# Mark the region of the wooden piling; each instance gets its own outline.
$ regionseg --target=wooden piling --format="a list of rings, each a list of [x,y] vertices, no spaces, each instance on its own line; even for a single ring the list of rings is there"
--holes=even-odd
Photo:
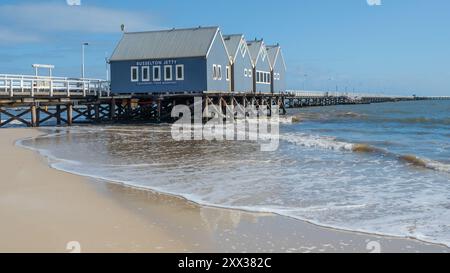
[[[36,106],[37,105],[33,104],[31,106],[31,125],[32,127],[36,127],[37,125],[37,121]]]
[[[68,126],[72,126],[73,122],[73,105],[71,104],[67,104],[67,122]]]

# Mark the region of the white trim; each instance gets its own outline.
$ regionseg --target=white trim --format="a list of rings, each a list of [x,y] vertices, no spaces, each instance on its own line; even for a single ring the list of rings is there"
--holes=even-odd
[[[153,81],[161,81],[161,66],[153,66],[152,70],[153,74]],[[155,72],[156,68],[158,71],[158,76],[160,77],[156,78],[155,77]]]
[[[252,78],[252,69],[248,69],[248,73],[247,73],[249,78]]]
[[[212,47],[219,31],[219,28],[217,28],[216,32],[213,38],[210,43],[209,47],[206,54],[206,58],[208,58],[211,50],[212,50]]]
[[[261,71],[257,70],[256,73],[256,83],[259,84],[263,84],[270,85],[271,83],[271,73],[269,72]],[[258,79],[259,77],[259,81]]]
[[[146,82],[150,81],[150,67],[148,66],[142,66],[141,69],[141,73],[142,79],[140,79],[144,82]],[[144,73],[144,69],[147,69],[147,73]],[[147,77],[145,80],[144,75],[148,76]]]
[[[173,79],[173,69],[172,65],[164,65],[164,81],[172,81]],[[167,77],[166,70],[168,68],[170,68],[170,77]]]
[[[217,80],[222,80],[222,66],[221,65],[217,65],[218,76]]]
[[[131,75],[130,76],[131,82],[138,82],[139,80],[139,67],[137,66],[131,66],[130,71]],[[136,78],[133,77],[134,75],[133,71],[136,71]]]
[[[218,76],[217,78],[217,65],[215,64],[214,63],[212,67],[213,69],[212,74],[213,80],[217,80]]]
[[[210,45],[209,46],[206,56],[206,58],[208,58],[214,44],[214,43],[216,40],[217,35],[220,34],[220,38],[222,42],[224,48],[227,55],[228,59],[230,59],[230,55],[227,48],[226,44],[223,38],[223,36],[220,30],[220,28],[217,28],[217,30],[212,40]]]
[[[226,66],[226,81],[230,81],[231,79],[231,68],[230,66]]]
[[[185,71],[184,70],[184,65],[182,64],[178,64],[180,65],[176,65],[176,72],[175,70],[176,76],[176,80],[184,80]],[[178,68],[179,68],[181,67],[182,74],[181,77],[179,77],[178,72]]]

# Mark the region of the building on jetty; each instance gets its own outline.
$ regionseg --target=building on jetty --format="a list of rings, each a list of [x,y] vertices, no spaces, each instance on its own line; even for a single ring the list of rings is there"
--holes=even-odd
[[[196,28],[176,29],[140,32],[125,33],[116,48],[110,59],[111,75],[111,90],[112,94],[192,93],[208,92],[225,93],[229,92],[246,93],[263,93],[284,92],[285,84],[285,62],[282,58],[279,45],[266,48],[264,41],[258,40],[247,42],[242,34],[228,35],[223,35],[219,27],[198,27]],[[272,62],[277,70],[272,72]],[[273,58],[271,62],[269,55]],[[275,79],[276,83],[272,84]]]
[[[271,89],[272,93],[280,93],[286,91],[286,70],[287,70],[285,61],[282,52],[281,48],[279,44],[275,45],[267,46],[268,57],[271,65]]]
[[[244,35],[240,34],[235,34],[233,35],[224,35],[225,44],[226,44],[228,52],[230,55],[229,73],[230,87],[232,92],[243,92],[248,93],[253,92],[253,64],[252,59],[250,55]]]
[[[259,40],[255,39],[254,41],[250,41],[247,43],[252,60],[253,64],[253,72],[252,70],[253,78],[253,88],[255,93],[271,93],[271,74],[272,68],[269,60],[268,55],[267,49],[263,40]]]
[[[226,68],[229,64],[229,56],[220,29],[216,27],[197,27],[199,28],[179,29],[129,33],[125,33],[116,48],[110,59],[111,75],[111,90],[112,94],[124,93],[128,94],[151,93],[177,93],[207,91],[212,92],[229,92],[230,88],[226,75]]]

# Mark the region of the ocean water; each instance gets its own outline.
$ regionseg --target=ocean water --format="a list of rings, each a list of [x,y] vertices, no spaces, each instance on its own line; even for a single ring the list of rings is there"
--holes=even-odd
[[[204,205],[275,213],[330,227],[380,234],[416,238],[426,241],[450,245],[450,101],[419,101],[410,102],[322,107],[291,110],[280,126],[280,148],[273,152],[261,152],[259,143],[247,141],[172,141],[169,125],[117,126],[89,126],[66,128],[46,128],[47,135],[22,141],[20,145],[37,150],[47,157],[54,168],[91,177],[104,179],[136,187],[177,195]]]

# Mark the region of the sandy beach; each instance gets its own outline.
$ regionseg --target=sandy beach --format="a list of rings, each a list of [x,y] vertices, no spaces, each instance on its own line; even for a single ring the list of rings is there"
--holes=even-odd
[[[384,252],[449,252],[448,247],[420,242],[412,239],[394,238],[343,231],[320,227],[306,222],[270,214],[253,213],[200,206],[180,198],[132,188],[70,174],[50,168],[45,158],[35,152],[16,146],[15,142],[19,139],[37,136],[41,133],[37,129],[0,129],[0,169],[1,173],[0,186],[0,252],[70,252],[66,248],[68,243],[74,241],[79,242],[82,252],[368,252],[372,250]]]

